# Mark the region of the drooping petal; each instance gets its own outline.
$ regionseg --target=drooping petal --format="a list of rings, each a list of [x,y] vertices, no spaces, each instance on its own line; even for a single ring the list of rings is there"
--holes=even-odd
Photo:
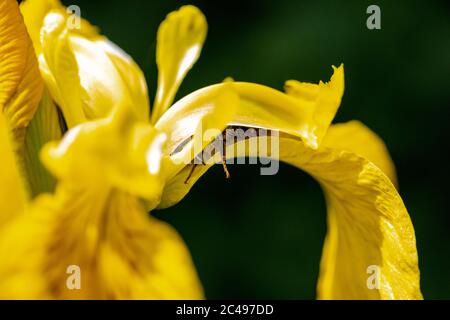
[[[324,249],[318,286],[318,298],[325,299],[421,299],[418,262],[413,225],[401,198],[389,179],[376,165],[353,153],[327,147],[316,153],[297,147],[297,143],[290,141],[284,146],[280,143],[280,149],[286,150],[286,155],[280,152],[280,158],[303,169],[317,179],[324,189],[328,210],[328,231]],[[375,277],[379,277],[379,286],[371,282],[371,272],[376,272]]]
[[[170,106],[182,81],[199,57],[207,32],[207,24],[206,19],[199,9],[191,5],[187,5],[169,14],[159,27],[157,38],[157,47],[156,56],[158,68],[158,87],[155,102],[152,111],[152,123],[156,123],[161,116]]]
[[[9,129],[7,121],[4,115],[0,112],[0,149],[1,159],[0,170],[0,228],[3,228],[9,221],[23,213],[26,206],[27,198],[15,152],[13,150],[13,143],[10,129]]]
[[[269,154],[269,156],[291,164],[307,172],[317,180],[324,190],[328,209],[328,232],[325,244],[318,287],[318,298],[325,299],[418,299],[422,297],[420,292],[418,262],[414,231],[410,218],[400,196],[392,183],[380,168],[389,172],[390,158],[382,144],[368,128],[358,123],[351,122],[330,128],[330,139],[325,138],[323,145],[316,150],[309,147],[295,136],[279,134],[278,154]],[[189,165],[174,179],[167,183],[160,206],[164,207],[180,200],[212,164],[200,165],[192,172]],[[228,146],[225,154],[237,157],[248,156],[258,156],[258,151],[248,147],[256,136]],[[355,134],[371,138],[365,141],[366,146],[360,147],[353,143],[332,144],[335,138],[344,136],[343,132]],[[372,272],[377,272],[379,287],[372,288]],[[371,157],[379,166],[373,163],[352,151],[359,151]],[[217,153],[214,157],[214,162],[220,163],[223,159]],[[372,145],[380,154],[367,153]],[[187,175],[191,175],[188,183],[185,183]],[[237,147],[240,143],[247,147]]]
[[[14,148],[19,150],[22,146],[26,128],[32,118],[40,100],[43,88],[43,83],[39,71],[34,50],[26,29],[16,1],[12,0],[4,0],[0,2],[0,112],[3,112],[6,116],[14,136],[15,143]]]
[[[375,133],[359,121],[354,120],[346,123],[332,125],[328,130],[322,143],[322,146],[345,150],[359,155],[367,159],[377,166],[391,181],[395,185],[397,185],[397,180],[395,166],[390,156],[384,141]]]

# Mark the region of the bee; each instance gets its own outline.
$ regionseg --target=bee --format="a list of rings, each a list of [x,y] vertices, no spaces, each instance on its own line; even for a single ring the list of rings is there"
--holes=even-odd
[[[199,153],[191,160],[190,164],[191,168],[189,173],[184,182],[186,185],[188,183],[198,165],[205,165],[208,160],[215,156],[218,151],[221,155],[221,162],[225,174],[225,178],[228,179],[231,177],[230,173],[227,167],[227,155],[226,153],[227,147],[241,141],[256,137],[266,137],[271,136],[273,130],[261,128],[243,126],[241,125],[229,125],[211,142]],[[187,144],[192,141],[194,136],[192,135],[181,142],[173,151],[170,155],[176,154],[182,151]]]

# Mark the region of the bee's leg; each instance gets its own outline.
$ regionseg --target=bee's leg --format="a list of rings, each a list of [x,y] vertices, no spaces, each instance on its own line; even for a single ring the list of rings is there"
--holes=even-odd
[[[223,135],[221,153],[222,159],[222,163],[223,167],[226,177],[226,179],[229,179],[231,176],[227,168],[227,166],[226,161],[227,163],[226,155],[227,141],[225,133]]]
[[[191,168],[189,173],[187,177],[184,182],[184,184],[188,184],[189,181],[192,176],[193,173],[197,165],[198,164],[193,164],[195,163],[191,164]]]
[[[223,154],[222,159],[222,163],[223,167],[226,177],[226,179],[229,179],[231,176],[227,168],[226,162],[226,158]]]
[[[205,156],[205,150],[200,153],[197,155],[195,157],[192,161],[190,165],[191,165],[191,168],[189,174],[186,179],[184,183],[187,184],[192,176],[196,167],[199,165],[205,165],[207,164],[204,158]]]

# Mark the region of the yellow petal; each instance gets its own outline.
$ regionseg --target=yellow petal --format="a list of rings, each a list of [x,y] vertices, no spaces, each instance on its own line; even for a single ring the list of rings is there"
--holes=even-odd
[[[318,286],[318,298],[325,299],[421,299],[418,262],[413,225],[401,198],[387,176],[375,165],[362,157],[350,152],[332,148],[332,146],[324,147],[317,152],[306,150],[292,140],[283,145],[279,146],[287,153],[281,152],[280,158],[289,163],[300,167],[318,180],[324,190],[328,209],[328,231],[321,263],[321,271]],[[375,287],[371,277],[375,271],[375,277],[379,276],[379,288]]]
[[[41,46],[40,39],[41,30],[45,16],[53,9],[64,9],[59,0],[24,0],[20,5],[20,10],[22,14],[29,34],[31,38],[35,49],[38,55],[42,50]]]
[[[146,122],[141,122],[128,106],[123,105],[118,107],[110,117],[103,119],[82,124],[68,131],[61,142],[51,142],[44,147],[41,153],[41,158],[44,164],[57,179],[74,181],[81,185],[94,188],[106,184],[146,199],[155,205],[159,202],[162,185],[161,160],[162,154],[161,150],[165,140],[165,135],[158,132]]]
[[[48,12],[43,22],[41,42],[43,50],[40,56],[40,67],[52,95],[62,110],[68,126],[72,127],[87,120],[92,120],[108,116],[114,106],[125,101],[130,101],[130,105],[143,120],[148,119],[149,111],[149,103],[144,75],[136,63],[124,52],[110,41],[92,31],[82,32],[85,27],[83,23],[80,30],[68,28],[67,22],[70,17],[65,11],[56,9]]]
[[[223,130],[235,115],[239,102],[238,96],[230,83],[226,83],[216,90],[210,92],[206,95],[202,94],[192,94],[182,99],[178,102],[161,117],[155,126],[159,130],[167,134],[168,140],[163,149],[163,153],[165,156],[165,162],[164,173],[167,180],[174,176],[199,153]],[[180,151],[176,149],[180,144],[184,144]]]
[[[24,212],[26,201],[26,194],[20,173],[15,153],[13,152],[12,139],[8,125],[4,115],[0,112],[0,153],[2,158],[0,168],[0,228],[2,228],[11,220]]]
[[[24,18],[25,23],[33,43],[37,56],[42,52],[41,38],[41,30],[46,16],[50,11],[55,10],[60,12],[64,12],[68,15],[72,15],[73,13],[62,5],[59,0],[26,0],[21,2],[20,6],[20,10]],[[90,38],[94,38],[98,36],[98,31],[96,27],[91,25],[89,22],[82,18],[80,20],[80,28],[74,28],[71,32]]]
[[[146,122],[141,122],[130,107],[118,106],[110,117],[82,124],[68,131],[61,142],[47,144],[42,151],[43,164],[60,180],[55,195],[45,195],[37,198],[23,219],[19,218],[8,224],[0,236],[0,295],[10,298],[118,298],[122,299],[141,298],[202,298],[203,294],[187,249],[175,231],[168,226],[148,216],[141,197],[153,208],[158,204],[163,185],[161,170],[162,147],[164,137]],[[70,290],[67,286],[70,276],[67,272],[70,265],[80,269],[81,290]]]
[[[130,106],[140,108],[143,106],[138,103],[147,103],[142,110],[142,120],[146,119],[149,109],[147,100],[133,101],[128,94],[131,87],[134,83],[125,84],[127,79],[122,77],[111,58],[111,56],[120,62],[130,67],[128,76],[132,79],[135,74],[132,69],[123,57],[131,62],[131,58],[118,54],[109,56],[105,49],[110,49],[111,46],[109,42],[92,41],[77,35],[72,35],[69,37],[70,43],[70,47],[75,57],[76,62],[78,66],[81,85],[86,94],[83,97],[83,108],[84,114],[88,120],[101,118],[107,116],[115,105],[121,101],[131,101]],[[122,74],[125,66],[121,65]]]
[[[150,110],[148,92],[145,77],[138,65],[134,62],[132,58],[116,45],[110,41],[103,37],[101,37],[95,41],[98,46],[103,49],[120,75],[128,93],[129,93],[129,97],[133,103],[133,106],[140,119],[148,119]]]
[[[184,195],[186,175],[182,177],[176,175],[194,157],[186,158],[182,152],[190,152],[188,143],[184,148],[185,142],[192,138],[206,112],[222,117],[220,125],[215,126],[219,131],[225,129],[226,125],[272,129],[301,138],[304,143],[313,148],[317,148],[323,137],[340,103],[343,94],[344,84],[343,66],[334,69],[334,73],[329,83],[321,83],[317,85],[298,83],[290,86],[298,90],[294,92],[289,88],[289,95],[268,87],[252,83],[225,81],[224,83],[210,86],[196,91],[180,100],[161,117],[156,124],[157,128],[168,134],[168,141],[164,150],[164,154],[172,159],[176,156],[184,160],[177,159],[184,165],[173,168],[166,168],[168,184],[174,188],[166,188],[159,208],[169,207],[181,200]],[[232,91],[239,97],[233,102],[224,103],[214,108],[212,103],[224,90]],[[314,92],[310,94],[302,94],[298,86],[302,87],[315,88]],[[226,111],[236,103],[235,109],[226,116]],[[195,182],[194,176],[190,181]]]
[[[64,183],[59,186],[56,195],[40,197],[33,206],[29,215],[8,225],[0,239],[0,297],[18,299],[28,298],[75,299],[199,299],[204,297],[187,248],[175,230],[166,224],[148,216],[140,201],[135,197],[120,191],[109,190],[104,188],[86,189]],[[69,285],[76,285],[79,278],[80,289],[71,289]]]
[[[50,192],[54,190],[55,180],[43,166],[39,158],[39,154],[42,147],[48,142],[58,140],[62,137],[62,131],[60,123],[60,117],[56,106],[46,89],[38,109],[27,130],[24,153],[25,169],[27,174],[31,195],[34,196],[44,192]]]
[[[330,129],[333,137],[328,140],[329,144],[316,150],[309,147],[296,137],[279,134],[279,154],[268,155],[306,171],[318,181],[324,190],[328,209],[328,232],[325,244],[318,287],[318,298],[325,299],[418,299],[422,297],[420,292],[418,262],[414,231],[410,218],[400,196],[388,177],[378,167],[368,160],[348,150],[357,148],[349,144],[342,149],[331,144],[332,139],[342,131],[355,130],[355,123],[340,125],[336,130]],[[161,203],[162,207],[180,200],[198,179],[211,165],[199,165],[192,173],[189,165],[172,180],[167,183]],[[251,138],[227,147],[226,156],[233,154],[237,157],[259,155],[249,148],[236,148],[237,144],[251,145],[251,140],[257,138]],[[378,155],[372,154],[381,167],[386,171],[387,154]],[[379,289],[372,287],[372,273],[375,268],[378,272]],[[366,136],[375,136],[366,127],[356,124],[358,132]],[[366,142],[378,148],[380,141],[373,139]],[[216,154],[213,161],[217,163],[222,161],[220,155]],[[188,184],[184,183],[188,174],[192,174]],[[383,153],[385,149],[378,149]]]
[[[177,132],[172,134],[167,145],[170,149],[178,146],[182,140],[187,138],[198,122],[198,118],[202,116],[204,107],[196,106],[191,102],[202,99],[204,101],[212,100],[226,86],[230,87],[239,97],[239,104],[232,118],[228,124],[231,125],[273,129],[299,137],[310,147],[317,148],[326,132],[334,114],[339,106],[343,94],[344,82],[343,66],[335,69],[330,82],[325,84],[321,83],[317,86],[315,94],[304,98],[299,95],[286,94],[271,88],[257,84],[241,82],[226,82],[200,89],[182,99],[169,109],[157,123],[156,126],[167,132],[168,128]],[[184,116],[185,104],[189,104],[190,117],[188,122]],[[195,111],[196,107],[200,109]],[[184,129],[186,127],[191,129]]]
[[[61,109],[67,124],[70,128],[86,121],[87,117],[84,113],[82,101],[86,93],[81,86],[78,66],[72,51],[68,33],[66,29],[66,23],[64,14],[53,9],[45,18],[42,33],[42,43],[43,51],[39,59],[41,71],[47,86],[52,96]]]
[[[384,142],[379,136],[360,122],[355,120],[349,122],[330,126],[324,139],[322,145],[344,150],[357,154],[369,160],[385,173],[390,179],[393,184],[397,186],[397,180],[395,167]]]
[[[201,11],[193,6],[190,5],[181,7],[178,11],[171,12],[161,24],[158,31],[156,56],[158,68],[158,87],[154,106],[152,112],[152,124],[156,122],[172,103],[176,93],[182,81],[187,73],[198,59],[207,34],[207,23],[205,18]]]
[[[291,96],[296,98],[301,105],[305,108],[310,108],[313,114],[312,115],[313,131],[316,138],[315,144],[311,143],[311,147],[316,147],[321,143],[321,139],[325,136],[327,130],[336,113],[341,101],[344,91],[344,68],[342,64],[337,68],[333,66],[334,73],[329,83],[318,82],[319,84],[306,83],[293,80],[286,81],[285,87],[286,93]]]
[[[0,56],[2,57],[0,61],[0,111],[5,113],[16,142],[15,149],[21,148],[25,134],[25,129],[32,118],[41,97],[43,87],[43,83],[40,77],[34,50],[26,29],[16,1],[12,0],[4,0],[0,2]]]

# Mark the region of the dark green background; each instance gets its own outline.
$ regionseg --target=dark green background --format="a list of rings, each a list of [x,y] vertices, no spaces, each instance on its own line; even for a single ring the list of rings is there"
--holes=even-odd
[[[191,1],[205,13],[209,23],[208,38],[200,59],[183,84],[178,97],[231,76],[236,79],[260,83],[281,89],[285,80],[292,79],[315,82],[329,79],[332,64],[345,63],[346,92],[335,122],[359,119],[378,133],[386,142],[397,166],[401,193],[415,226],[420,263],[422,288],[425,298],[450,298],[450,213],[448,209],[449,158],[448,154],[450,91],[450,3],[446,1],[271,1],[254,0],[250,1]],[[232,179],[226,182],[220,165],[213,168],[178,206],[155,214],[176,226],[190,248],[207,296],[211,298],[314,298],[323,240],[326,231],[324,198],[317,183],[301,171],[282,164],[279,174],[272,176],[260,176],[256,165],[230,167]],[[156,88],[155,41],[157,27],[166,14],[187,2],[167,1],[112,1],[63,1],[81,6],[82,16],[101,28],[102,32],[131,55],[146,73],[152,99]],[[379,4],[382,12],[382,30],[371,31],[366,28],[366,9],[369,4]]]

